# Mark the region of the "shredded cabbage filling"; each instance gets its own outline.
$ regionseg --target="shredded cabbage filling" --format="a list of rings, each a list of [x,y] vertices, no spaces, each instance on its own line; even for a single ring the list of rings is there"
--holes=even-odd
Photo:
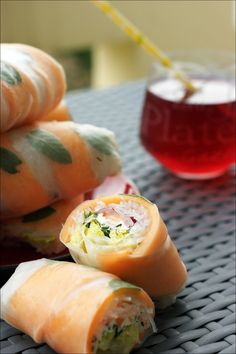
[[[92,209],[87,209],[79,213],[76,217],[76,226],[73,226],[70,231],[70,243],[74,245],[77,249],[80,248],[81,252],[87,253],[94,252],[101,250],[104,252],[118,251],[124,249],[131,252],[140,245],[144,238],[147,227],[148,228],[150,221],[146,208],[139,204],[133,201],[126,201],[122,200],[119,204],[112,203],[108,205],[99,201],[93,211]]]
[[[150,330],[156,331],[156,327],[152,328],[152,314],[149,314],[143,303],[130,297],[125,298],[127,299],[115,299],[112,304],[112,305],[100,324],[100,330],[96,333],[92,339],[92,352],[98,354],[112,353],[128,354],[135,347],[139,345],[143,341]]]

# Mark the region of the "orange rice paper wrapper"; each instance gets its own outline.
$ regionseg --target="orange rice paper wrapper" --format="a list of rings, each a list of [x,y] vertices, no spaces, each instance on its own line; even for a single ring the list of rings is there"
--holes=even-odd
[[[122,194],[103,197],[81,203],[69,216],[61,231],[60,239],[68,248],[72,256],[77,263],[88,265],[116,275],[123,279],[143,288],[151,296],[157,300],[159,308],[165,308],[174,302],[178,293],[182,290],[185,285],[187,277],[187,271],[172,240],[155,204],[140,196]]]
[[[155,330],[155,325],[153,321],[154,311],[154,305],[150,298],[144,290],[131,284],[124,282],[114,275],[110,274],[88,267],[69,262],[55,261],[43,259],[20,264],[13,275],[1,290],[1,318],[30,336],[38,343],[45,342],[58,353],[74,354],[83,353],[113,353],[128,354],[135,347],[141,344],[152,328]]]

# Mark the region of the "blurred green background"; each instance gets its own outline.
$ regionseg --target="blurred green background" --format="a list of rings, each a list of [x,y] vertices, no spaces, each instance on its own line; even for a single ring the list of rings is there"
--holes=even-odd
[[[40,48],[52,54],[62,63],[66,71],[69,90],[84,87],[94,87],[99,88],[112,86],[125,81],[147,77],[152,59],[123,33],[103,14],[88,0],[66,1],[29,0],[27,1],[1,0],[1,42],[17,42],[29,44]],[[119,9],[145,33],[163,50],[167,52],[176,49],[204,48],[225,50],[235,52],[235,22],[234,15],[235,0],[155,0],[123,1],[112,1],[113,5]]]

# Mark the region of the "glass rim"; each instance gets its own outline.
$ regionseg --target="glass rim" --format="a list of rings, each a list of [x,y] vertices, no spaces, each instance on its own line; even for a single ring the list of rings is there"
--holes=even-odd
[[[226,79],[232,82],[235,81],[235,69],[236,71],[235,53],[229,51],[206,49],[177,49],[167,53],[172,61],[174,66],[170,69],[164,66],[158,61],[154,61],[150,67],[148,78],[148,83],[152,82],[153,79],[168,77],[170,77],[174,70],[178,71],[178,70],[182,71],[188,75],[193,78],[199,76],[199,75],[205,78],[210,78],[214,76],[222,79]]]
[[[203,58],[208,59],[208,65],[209,62],[217,64],[218,62],[220,65],[220,58],[225,59],[223,60],[228,60],[228,65],[232,66],[236,65],[235,60],[236,62],[236,55],[233,51],[218,49],[195,48],[191,49],[190,48],[186,49],[175,49],[170,51],[166,51],[167,56],[169,57],[171,61],[181,63],[193,63],[198,64],[197,58],[199,58],[199,64],[205,64],[202,62]],[[165,68],[161,63],[155,60],[151,64],[152,68],[156,66],[168,70],[168,68]],[[183,58],[186,57],[186,59]]]

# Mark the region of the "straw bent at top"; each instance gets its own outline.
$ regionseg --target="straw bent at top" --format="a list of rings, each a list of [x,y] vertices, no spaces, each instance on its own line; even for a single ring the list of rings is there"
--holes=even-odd
[[[168,57],[168,56],[161,51],[157,46],[140,31],[125,17],[107,1],[103,0],[89,0],[111,19],[113,23],[114,23],[119,27],[135,42],[139,45],[143,47],[147,52],[158,60],[161,64],[163,66],[170,70],[171,74],[178,80],[181,81],[189,95],[197,91],[197,89],[188,78],[183,71],[176,70],[172,61]]]

